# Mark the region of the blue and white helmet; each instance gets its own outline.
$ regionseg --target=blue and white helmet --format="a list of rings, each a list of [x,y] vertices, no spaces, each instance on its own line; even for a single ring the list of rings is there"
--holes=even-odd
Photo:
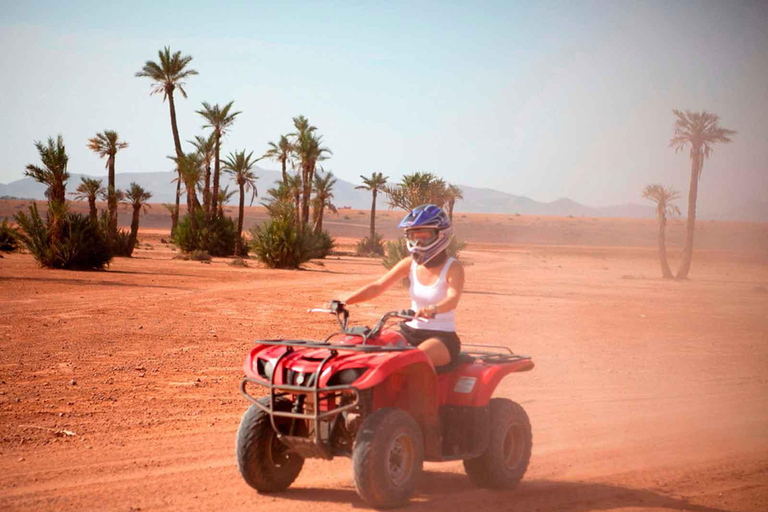
[[[428,262],[448,247],[452,234],[452,227],[450,219],[443,209],[435,205],[430,204],[419,206],[413,210],[399,223],[398,227],[405,229],[407,248],[413,259],[419,264],[424,264]],[[434,230],[434,236],[428,239],[415,239],[408,235],[418,230]]]

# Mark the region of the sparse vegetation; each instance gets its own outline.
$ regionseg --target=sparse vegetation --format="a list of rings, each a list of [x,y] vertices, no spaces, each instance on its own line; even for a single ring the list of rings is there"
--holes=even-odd
[[[383,256],[385,253],[384,241],[382,237],[379,233],[374,233],[374,238],[366,237],[358,241],[356,245],[356,254],[360,256]]]
[[[192,252],[186,253],[177,254],[173,259],[186,261],[198,261],[204,263],[210,263],[212,260],[212,256],[205,251],[199,250],[193,250]]]
[[[5,252],[14,252],[19,250],[21,246],[20,238],[20,234],[17,229],[9,224],[5,218],[0,226],[0,251]]]
[[[659,228],[658,237],[658,244],[659,256],[663,277],[670,279],[674,277],[669,266],[667,259],[665,230],[667,222],[667,216],[675,214],[679,215],[680,211],[678,207],[671,202],[679,197],[679,193],[675,190],[659,184],[650,184],[644,189],[642,196],[647,199],[654,201],[657,205],[656,210]]]

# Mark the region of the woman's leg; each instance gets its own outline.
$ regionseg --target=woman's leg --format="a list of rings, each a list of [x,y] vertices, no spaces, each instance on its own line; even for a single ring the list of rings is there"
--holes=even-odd
[[[418,345],[418,349],[423,351],[430,359],[434,367],[438,367],[447,365],[451,363],[451,355],[445,344],[437,338],[429,338]]]

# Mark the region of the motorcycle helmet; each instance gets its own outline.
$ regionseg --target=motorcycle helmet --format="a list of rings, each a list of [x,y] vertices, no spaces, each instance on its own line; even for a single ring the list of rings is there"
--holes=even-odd
[[[445,211],[435,205],[430,204],[419,206],[411,211],[399,224],[399,228],[405,229],[406,244],[409,252],[414,260],[419,264],[425,264],[439,254],[448,247],[452,233],[451,221]]]

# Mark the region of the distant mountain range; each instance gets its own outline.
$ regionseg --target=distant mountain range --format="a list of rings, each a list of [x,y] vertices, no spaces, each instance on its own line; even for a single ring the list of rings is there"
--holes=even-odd
[[[550,202],[540,202],[524,196],[519,196],[486,188],[479,188],[461,185],[464,199],[456,204],[455,210],[461,212],[566,216],[651,218],[656,215],[651,205],[627,204],[603,207],[591,207],[576,202],[568,198],[563,198]],[[176,173],[169,172],[119,172],[116,177],[118,188],[125,189],[132,182],[136,182],[154,195],[151,202],[169,203],[174,201],[175,185],[172,181]],[[738,209],[719,212],[699,211],[699,218],[710,220],[730,220],[768,222],[768,201],[754,201],[741,205]],[[356,209],[370,209],[371,198],[369,192],[354,189],[356,185],[339,178],[334,189],[334,203],[339,207],[350,207]],[[10,197],[28,199],[45,199],[45,186],[28,177],[8,184],[0,184],[0,197]],[[260,197],[280,179],[280,172],[256,168],[255,172],[259,178],[257,186]],[[67,190],[74,191],[82,175],[72,173]],[[237,189],[236,185],[230,182],[228,176],[223,175],[222,186],[230,185],[230,190]],[[386,199],[382,198],[376,206],[386,208]],[[107,177],[97,176],[105,181]]]

